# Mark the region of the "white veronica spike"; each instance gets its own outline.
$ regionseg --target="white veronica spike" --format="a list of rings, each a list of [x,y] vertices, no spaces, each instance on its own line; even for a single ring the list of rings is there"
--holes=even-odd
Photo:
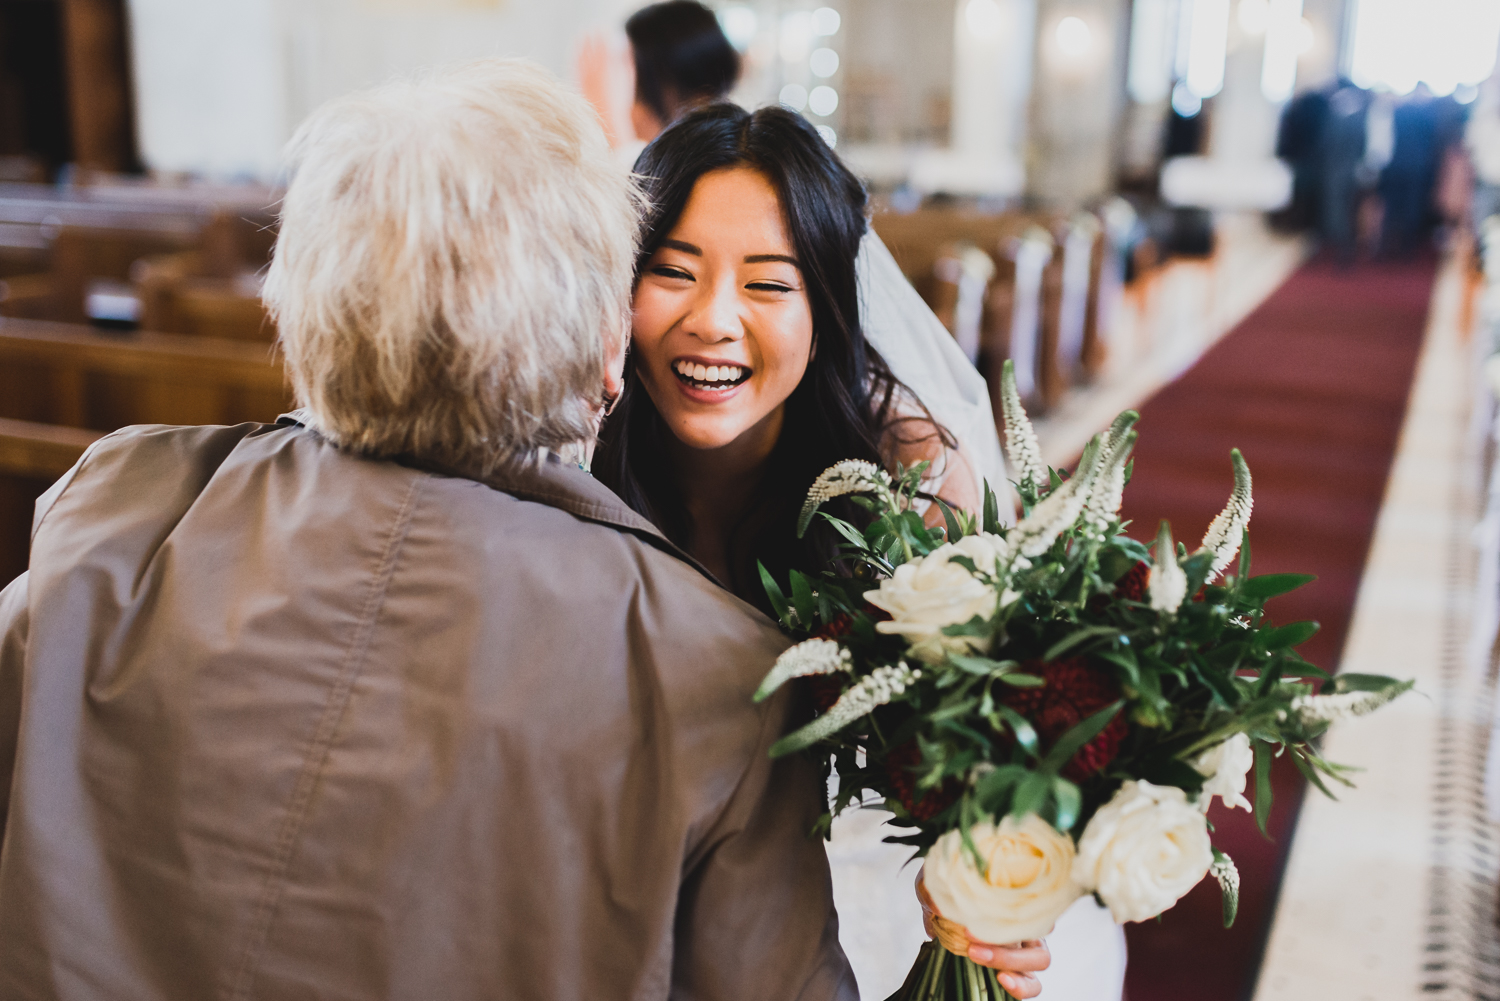
[[[1368,714],[1383,706],[1413,687],[1413,682],[1395,683],[1373,691],[1354,691],[1325,695],[1300,695],[1291,702],[1291,711],[1299,715],[1305,726],[1321,722],[1333,722]]]
[[[832,735],[875,708],[891,701],[922,676],[921,670],[910,668],[904,661],[892,666],[878,667],[846,691],[826,713],[774,744],[769,753],[775,757],[803,749],[824,738]]]
[[[797,532],[798,538],[802,536],[816,511],[823,504],[837,497],[857,493],[880,493],[888,497],[891,478],[887,472],[869,461],[849,459],[837,463],[820,474],[810,489],[799,517]]]
[[[1017,556],[1031,558],[1045,553],[1061,533],[1073,525],[1084,508],[1100,468],[1101,438],[1097,435],[1086,449],[1073,476],[1050,493],[1033,508],[1030,515],[1024,519],[1005,537],[1012,548],[1012,560]]]
[[[788,680],[799,677],[852,671],[852,659],[849,651],[832,639],[813,638],[794,645],[780,655],[754,696],[754,702],[761,702]]]
[[[1253,507],[1251,474],[1239,450],[1233,449],[1231,455],[1234,471],[1234,488],[1227,504],[1210,525],[1199,547],[1213,554],[1213,559],[1207,579],[1211,583],[1233,561],[1239,550],[1245,529],[1248,525]]]
[[[1038,490],[1047,486],[1048,479],[1042,458],[1038,439],[1021,401],[1015,379],[1013,363],[1009,359],[1003,365],[1001,395],[1002,413],[1005,429],[1005,450],[1017,483],[1024,485],[1029,481]]]
[[[1085,521],[1093,531],[1094,536],[1101,540],[1104,532],[1121,507],[1125,482],[1125,467],[1138,435],[1126,424],[1124,429],[1116,438],[1114,427],[1106,439],[1106,449],[1110,450],[1101,459],[1101,470],[1095,479],[1084,509]]]
[[[1187,577],[1178,562],[1169,524],[1164,519],[1160,525],[1152,566],[1148,580],[1148,595],[1151,607],[1157,611],[1176,612],[1186,597]]]

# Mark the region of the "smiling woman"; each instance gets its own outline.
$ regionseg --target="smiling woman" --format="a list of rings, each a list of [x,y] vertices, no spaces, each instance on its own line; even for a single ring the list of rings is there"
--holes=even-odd
[[[936,473],[928,485],[956,506],[973,507],[977,494],[971,471],[948,476],[962,464],[950,438],[866,342],[861,331],[855,260],[865,228],[863,188],[803,118],[778,107],[751,112],[720,104],[691,114],[659,136],[636,164],[652,206],[637,267],[631,360],[620,405],[603,430],[595,473],[744,599],[766,608],[757,561],[782,580],[790,568],[817,571],[833,555],[835,542],[819,525],[800,542],[792,530],[806,488],[825,467],[845,458],[863,458],[891,468],[930,460]]]

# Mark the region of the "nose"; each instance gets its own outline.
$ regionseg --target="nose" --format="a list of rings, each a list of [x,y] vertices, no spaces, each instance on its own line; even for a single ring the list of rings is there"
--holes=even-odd
[[[744,328],[740,317],[737,283],[732,276],[727,279],[711,283],[705,282],[699,285],[700,291],[683,323],[686,332],[707,344],[712,344],[738,340],[744,337]]]

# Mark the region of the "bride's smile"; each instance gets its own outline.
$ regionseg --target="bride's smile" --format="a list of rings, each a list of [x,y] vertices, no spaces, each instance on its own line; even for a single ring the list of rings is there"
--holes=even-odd
[[[789,236],[776,190],[763,174],[745,166],[707,172],[697,182],[676,224],[642,270],[635,295],[633,343],[641,380],[657,409],[678,440],[692,449],[714,450],[738,441],[742,446],[763,440],[766,452],[779,436],[784,403],[805,374],[813,342],[813,319],[798,258]]]

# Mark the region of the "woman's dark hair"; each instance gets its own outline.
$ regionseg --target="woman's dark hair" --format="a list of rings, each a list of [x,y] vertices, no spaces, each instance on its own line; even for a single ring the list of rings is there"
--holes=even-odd
[[[902,419],[896,403],[916,399],[897,381],[881,356],[867,345],[861,329],[855,260],[865,228],[866,191],[803,117],[776,106],[751,112],[723,103],[691,112],[648,144],[635,166],[650,202],[637,264],[637,277],[677,223],[699,178],[712,171],[745,166],[760,172],[777,192],[811,307],[814,350],[803,377],[786,402],[782,431],[750,513],[731,538],[732,590],[763,608],[769,607],[754,567],[759,560],[784,584],[788,568],[817,572],[835,554],[834,538],[820,526],[804,540],[795,539],[795,523],[806,491],[820,472],[842,459],[865,459],[889,467],[894,459],[890,431]],[[593,465],[594,474],[674,541],[685,546],[692,533],[690,519],[673,472],[668,444],[673,438],[628,359],[624,392],[603,429]],[[859,510],[851,506],[842,513],[859,522]],[[952,441],[939,429],[944,445]]]
[[[625,28],[633,50],[637,99],[653,111],[664,125],[670,124],[686,105],[723,98],[734,85],[740,73],[740,57],[726,37],[714,13],[695,0],[668,0],[643,8],[628,19]]]

